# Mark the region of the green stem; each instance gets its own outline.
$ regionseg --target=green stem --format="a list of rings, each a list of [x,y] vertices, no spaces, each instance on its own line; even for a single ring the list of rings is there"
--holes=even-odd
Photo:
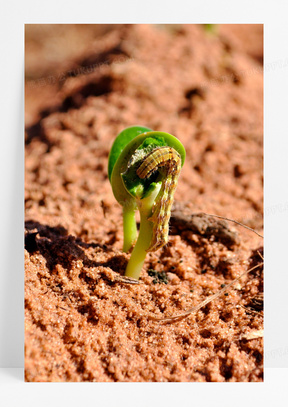
[[[128,208],[124,206],[123,209],[123,227],[124,235],[123,250],[124,252],[128,252],[136,240],[137,238],[137,227],[135,217],[135,209]]]
[[[148,249],[149,249],[152,237],[153,223],[147,220],[152,214],[152,209],[155,199],[159,192],[161,187],[161,182],[156,185],[156,186],[153,192],[147,197],[141,200],[138,200],[137,204],[140,212],[140,226],[139,235],[135,246],[133,250],[129,261],[126,269],[125,276],[133,278],[138,280],[140,276],[141,270],[143,266]]]
[[[141,220],[138,240],[134,248],[129,261],[126,269],[125,276],[131,277],[139,280],[140,275],[145,259],[147,253],[146,251],[150,245],[152,234],[152,230],[153,224],[147,220],[146,214],[140,214]]]

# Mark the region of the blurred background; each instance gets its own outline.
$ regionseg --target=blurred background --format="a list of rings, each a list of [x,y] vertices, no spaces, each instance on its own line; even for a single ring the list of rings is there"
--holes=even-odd
[[[26,84],[25,99],[25,123],[29,126],[39,119],[39,112],[54,101],[55,95],[69,77],[84,75],[91,72],[86,68],[106,59],[110,64],[113,59],[113,53],[104,50],[99,52],[99,45],[105,34],[133,25],[107,24],[25,24],[25,80]],[[250,56],[262,67],[263,61],[263,24],[227,24],[215,25],[207,24],[202,27],[208,34],[228,38],[230,43],[238,49]],[[176,34],[181,32],[181,25],[175,24],[160,24],[153,26],[160,31],[165,31]],[[117,57],[117,49],[114,49],[114,58]]]

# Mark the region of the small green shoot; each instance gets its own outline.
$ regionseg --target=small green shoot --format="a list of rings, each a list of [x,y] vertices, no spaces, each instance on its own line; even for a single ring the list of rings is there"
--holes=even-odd
[[[125,129],[118,135],[113,144],[109,155],[108,166],[108,174],[114,196],[123,208],[123,224],[124,234],[123,251],[128,252],[136,242],[126,269],[125,276],[139,279],[141,271],[147,252],[157,250],[168,242],[168,227],[174,195],[180,171],[185,159],[185,149],[178,139],[167,133],[155,131],[142,126],[133,126]],[[139,234],[137,239],[137,227],[135,217],[135,213],[138,208],[140,215],[140,225]]]
[[[205,32],[212,35],[216,35],[217,33],[218,28],[217,24],[204,24],[204,28]]]

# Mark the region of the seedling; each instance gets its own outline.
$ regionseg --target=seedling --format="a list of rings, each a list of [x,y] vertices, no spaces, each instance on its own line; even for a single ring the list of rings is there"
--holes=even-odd
[[[136,242],[126,269],[125,276],[139,279],[141,271],[147,252],[153,252],[164,246],[168,241],[168,228],[174,194],[176,189],[179,175],[185,159],[185,149],[179,140],[170,134],[149,129],[141,126],[133,126],[125,129],[118,135],[113,144],[109,155],[108,168],[108,175],[115,198],[123,206],[123,223],[124,235],[123,252],[129,252],[136,240]],[[140,225],[139,234],[137,239],[137,227],[135,217],[135,213],[138,208],[140,215]]]
[[[207,33],[212,34],[216,34],[217,28],[217,24],[204,24],[204,29]]]

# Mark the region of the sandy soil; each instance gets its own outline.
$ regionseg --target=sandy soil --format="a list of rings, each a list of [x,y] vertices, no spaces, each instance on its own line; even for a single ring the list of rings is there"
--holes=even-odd
[[[84,28],[72,26],[67,31],[62,27],[26,29],[26,85],[25,234],[25,381],[170,381],[263,381],[263,270],[259,268],[246,275],[228,292],[186,318],[166,324],[150,318],[176,315],[198,304],[252,266],[261,262],[257,249],[262,253],[263,239],[241,227],[227,223],[225,236],[218,233],[219,222],[211,219],[212,228],[203,230],[194,215],[203,212],[229,217],[263,233],[263,35],[262,26],[218,26],[211,32],[200,25],[173,26],[121,25]],[[107,173],[108,153],[115,137],[124,128],[136,123],[170,133],[179,138],[186,148],[187,158],[178,184],[168,246],[147,255],[139,285],[121,284],[118,277],[124,274],[129,255],[121,252],[123,240],[121,208],[113,196]],[[165,275],[165,285],[158,275]]]

